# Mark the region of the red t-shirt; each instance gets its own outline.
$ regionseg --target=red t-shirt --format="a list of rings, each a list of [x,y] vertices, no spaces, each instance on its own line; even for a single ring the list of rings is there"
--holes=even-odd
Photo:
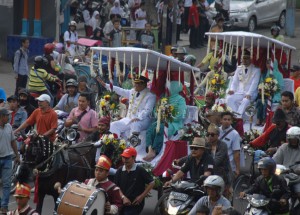
[[[193,5],[192,5],[189,10],[188,25],[191,26],[199,26],[199,14],[197,6]],[[193,16],[194,16],[195,22],[194,24],[193,20]]]
[[[40,108],[36,109],[26,121],[29,125],[33,125],[36,124],[37,133],[42,135],[51,129],[56,129],[57,127],[57,116],[56,112],[52,109],[47,110],[46,112],[41,112],[43,111]],[[55,140],[55,133],[54,133],[49,137],[52,142]]]
[[[300,79],[296,79],[293,77],[290,78],[294,81],[294,93],[296,91],[299,86],[300,88]]]

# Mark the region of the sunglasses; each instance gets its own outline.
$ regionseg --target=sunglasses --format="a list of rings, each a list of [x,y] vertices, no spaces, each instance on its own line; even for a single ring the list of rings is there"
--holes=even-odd
[[[208,133],[207,132],[206,137],[212,136],[212,137],[216,135],[215,133]]]
[[[190,150],[197,150],[201,148],[198,147],[190,147]]]

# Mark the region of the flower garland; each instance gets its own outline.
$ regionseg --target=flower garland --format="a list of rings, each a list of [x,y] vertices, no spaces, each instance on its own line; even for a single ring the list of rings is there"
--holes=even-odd
[[[248,143],[254,140],[261,135],[261,132],[259,130],[255,129],[252,129],[244,133],[243,142]]]
[[[129,109],[129,118],[137,112],[137,110],[139,107],[141,103],[145,97],[147,93],[145,92],[144,92],[136,107],[132,110],[133,109]],[[132,106],[134,102],[134,98],[136,98],[136,96],[137,92],[136,92],[131,95],[131,99],[129,103],[129,107],[133,107]]]

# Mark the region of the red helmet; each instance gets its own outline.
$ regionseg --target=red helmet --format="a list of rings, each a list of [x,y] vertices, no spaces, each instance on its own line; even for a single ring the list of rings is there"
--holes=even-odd
[[[55,45],[51,43],[48,43],[44,45],[44,54],[46,54],[47,55],[52,53],[55,48]]]

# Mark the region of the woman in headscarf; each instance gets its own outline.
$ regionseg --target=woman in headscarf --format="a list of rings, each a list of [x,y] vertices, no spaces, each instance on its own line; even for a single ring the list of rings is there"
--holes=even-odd
[[[170,137],[177,134],[177,131],[183,128],[184,124],[183,123],[185,116],[187,107],[186,104],[185,99],[180,95],[179,94],[182,90],[182,84],[177,81],[172,81],[170,84],[170,95],[168,98],[168,103],[173,106],[176,112],[176,114],[172,122],[168,122],[168,137]],[[158,155],[161,150],[163,144],[164,136],[164,125],[163,121],[160,125],[160,129],[158,133],[156,132],[157,122],[156,120],[149,128],[148,128],[146,136],[146,145],[148,150],[148,154],[143,158],[146,161],[150,161],[154,159],[156,155]]]
[[[259,84],[264,82],[266,78],[270,77],[276,79],[278,83],[280,89],[273,95],[272,99],[272,103],[279,103],[281,99],[281,92],[284,87],[284,83],[282,74],[279,70],[278,67],[278,63],[276,59],[274,60],[273,65],[273,72],[271,72],[271,59],[268,59],[266,64],[267,70],[261,74],[260,81],[260,83]],[[263,123],[266,118],[267,101],[267,97],[265,95],[265,101],[263,105],[261,95],[260,93],[256,103],[257,113],[257,121],[256,125],[259,126],[263,126],[264,123]]]
[[[114,2],[114,6],[112,7],[110,11],[110,15],[113,14],[117,15],[117,14],[121,16],[119,17],[124,17],[125,12],[124,11],[120,6],[120,2],[119,0],[115,0]]]
[[[93,33],[95,30],[99,25],[100,24],[99,19],[99,13],[96,9],[93,13],[92,17],[89,22],[89,25],[92,27]]]

